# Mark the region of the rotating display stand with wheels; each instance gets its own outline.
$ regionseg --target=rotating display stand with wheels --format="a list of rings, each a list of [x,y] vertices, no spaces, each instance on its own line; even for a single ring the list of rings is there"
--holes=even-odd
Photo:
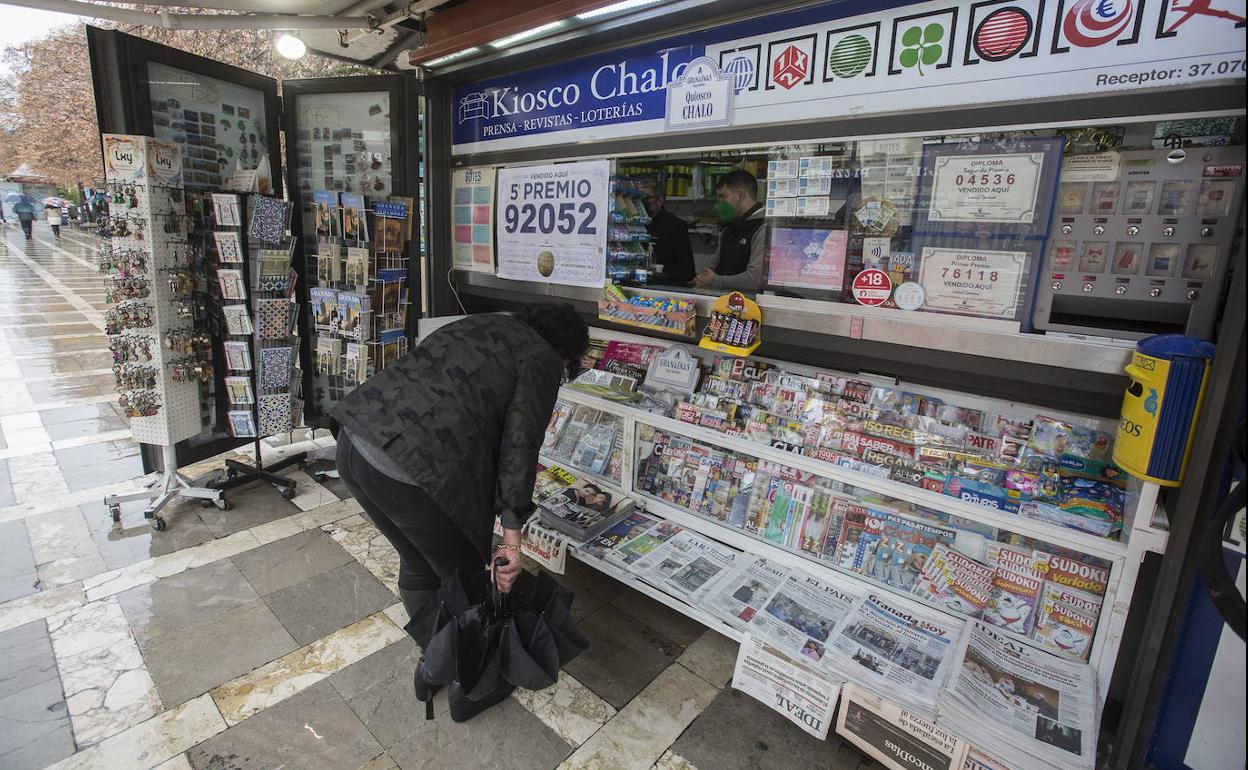
[[[192,291],[183,292],[175,276],[190,275],[196,260],[190,232],[194,221],[187,214],[178,146],[141,135],[103,135],[108,185],[113,192],[116,207],[108,225],[111,241],[98,256],[109,287],[109,297],[119,303],[106,314],[121,405],[129,418],[135,441],[160,446],[164,469],[139,492],[106,496],[104,502],[113,521],[120,523],[123,503],[148,499],[144,516],[158,532],[168,527],[160,512],[174,497],[199,498],[209,503],[224,502],[221,490],[197,486],[178,472],[175,445],[200,431],[200,383],[205,364],[194,357],[182,357],[167,343],[171,335],[194,334],[187,321],[194,322],[198,301]]]

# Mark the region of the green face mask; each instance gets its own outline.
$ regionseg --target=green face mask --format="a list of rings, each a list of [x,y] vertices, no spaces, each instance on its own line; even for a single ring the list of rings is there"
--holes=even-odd
[[[735,208],[729,203],[723,200],[716,201],[714,209],[719,220],[724,223],[731,222],[736,216]]]

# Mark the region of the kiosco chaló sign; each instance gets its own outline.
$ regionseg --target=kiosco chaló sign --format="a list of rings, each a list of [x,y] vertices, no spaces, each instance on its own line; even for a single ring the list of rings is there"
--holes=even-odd
[[[455,88],[453,150],[458,154],[656,134],[664,131],[667,110],[666,87],[695,59],[708,56],[733,83],[733,125],[749,125],[1135,89],[1243,77],[1245,73],[1244,0],[957,0],[903,5],[856,16],[843,16],[850,3],[830,4],[737,24]]]

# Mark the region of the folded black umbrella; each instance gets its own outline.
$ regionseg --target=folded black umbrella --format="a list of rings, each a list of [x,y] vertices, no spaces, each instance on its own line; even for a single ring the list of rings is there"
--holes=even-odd
[[[560,667],[588,647],[588,643],[576,627],[570,613],[573,594],[544,573],[534,576],[522,571],[508,594],[498,593],[488,573],[483,572],[474,577],[461,575],[441,587],[433,599],[410,620],[405,629],[422,646],[422,657],[414,676],[415,695],[426,704],[426,718],[432,718],[432,695],[442,686],[448,685],[452,720],[463,721],[506,698],[518,686],[537,691],[556,682]]]

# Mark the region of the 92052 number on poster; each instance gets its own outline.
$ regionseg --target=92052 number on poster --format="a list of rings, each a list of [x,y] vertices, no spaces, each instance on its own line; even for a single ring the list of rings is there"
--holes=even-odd
[[[597,235],[597,229],[593,224],[597,214],[597,205],[591,202],[577,203],[560,203],[557,208],[553,203],[533,204],[508,204],[504,210],[504,230],[508,233],[544,234],[549,235],[557,232],[564,235],[578,234],[583,235]]]

